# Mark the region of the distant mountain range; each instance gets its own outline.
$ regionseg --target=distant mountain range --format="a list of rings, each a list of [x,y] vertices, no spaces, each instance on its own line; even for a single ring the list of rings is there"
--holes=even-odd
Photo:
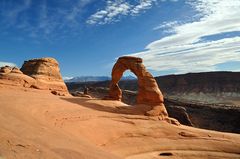
[[[64,80],[66,83],[70,83],[75,82],[73,83],[80,82],[94,82],[107,81],[111,80],[111,77],[107,76],[80,76],[76,77],[68,78],[70,77],[66,78],[64,78]],[[123,80],[133,80],[137,79],[133,76],[129,75],[130,76],[124,76],[120,79]]]

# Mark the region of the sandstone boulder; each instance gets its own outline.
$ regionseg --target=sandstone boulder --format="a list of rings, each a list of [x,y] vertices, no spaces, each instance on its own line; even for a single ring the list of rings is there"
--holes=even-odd
[[[146,113],[146,115],[155,116],[162,116],[162,118],[164,118],[168,116],[168,114],[163,103],[164,101],[163,96],[154,78],[146,69],[142,62],[144,61],[141,58],[126,56],[123,57],[120,57],[115,64],[112,70],[112,79],[110,85],[110,89],[108,97],[105,99],[120,100],[122,99],[122,92],[118,85],[118,83],[121,78],[123,74],[126,70],[130,70],[132,72],[137,76],[138,80],[138,87],[137,104],[143,104],[150,105],[154,108]]]
[[[41,58],[39,59],[34,59],[26,61],[24,63],[21,69],[22,72],[27,75],[33,78],[37,81],[37,84],[40,89],[46,89],[58,91],[68,92],[67,89],[67,88],[62,78],[60,71],[59,65],[57,61],[53,58]]]

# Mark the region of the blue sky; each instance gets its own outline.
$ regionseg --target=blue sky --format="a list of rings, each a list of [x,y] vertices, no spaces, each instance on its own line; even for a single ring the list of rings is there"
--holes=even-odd
[[[60,0],[0,0],[0,65],[17,65],[19,68],[25,60],[33,58],[46,57],[54,57],[59,61],[61,68],[62,76],[69,77],[83,75],[110,75],[112,67],[117,57],[125,55],[137,56],[143,58],[147,68],[154,75],[177,74],[191,72],[216,71],[240,71],[240,0]]]

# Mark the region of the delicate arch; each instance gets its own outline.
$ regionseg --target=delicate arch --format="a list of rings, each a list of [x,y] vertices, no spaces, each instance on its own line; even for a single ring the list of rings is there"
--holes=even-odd
[[[143,62],[141,58],[134,57],[128,56],[123,56],[125,57],[120,57],[115,64],[112,70],[112,79],[110,85],[109,98],[115,100],[121,100],[122,98],[122,92],[118,85],[118,83],[121,78],[123,74],[126,70],[130,70],[132,72],[137,76],[138,80],[138,88],[137,103],[140,104],[146,104],[151,105],[162,104],[163,102],[163,96],[153,76],[147,71],[145,67],[142,63]]]

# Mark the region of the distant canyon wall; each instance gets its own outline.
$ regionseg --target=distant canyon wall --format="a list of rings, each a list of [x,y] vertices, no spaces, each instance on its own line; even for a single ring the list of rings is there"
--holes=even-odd
[[[196,101],[210,103],[229,103],[238,104],[240,97],[240,72],[207,72],[203,73],[191,73],[179,75],[171,75],[155,77],[158,84],[164,95],[165,96],[171,98],[190,101]],[[76,88],[81,88],[81,85],[89,85],[95,87],[109,87],[109,81],[102,81],[98,82],[82,83],[77,83],[73,84],[69,83],[67,84],[70,90]],[[137,91],[138,89],[137,80],[127,80],[119,82],[119,86],[124,90]]]

